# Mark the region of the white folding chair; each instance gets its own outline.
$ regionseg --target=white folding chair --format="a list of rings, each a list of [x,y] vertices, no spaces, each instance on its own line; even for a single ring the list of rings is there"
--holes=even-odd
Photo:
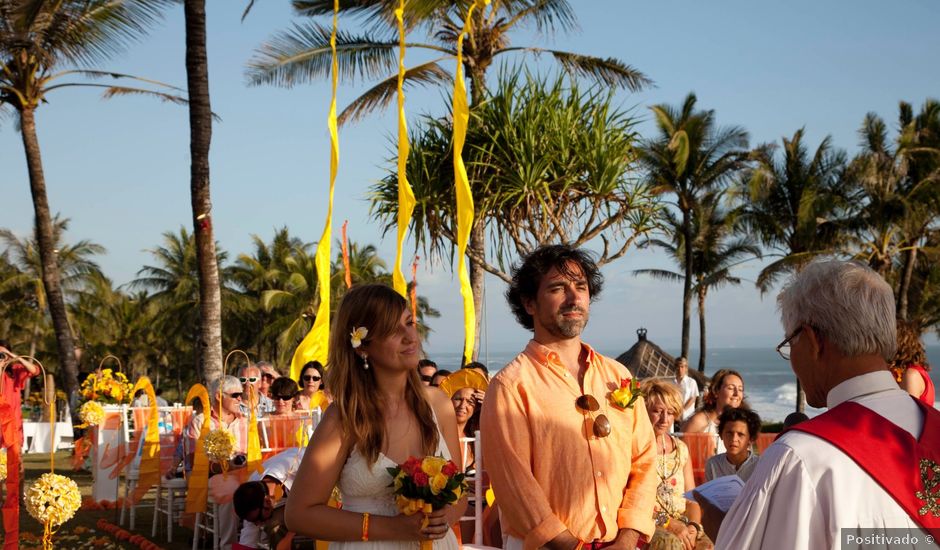
[[[167,541],[172,542],[174,523],[178,522],[180,516],[184,510],[187,482],[184,478],[167,479],[161,474],[156,490],[152,526],[152,537],[156,537],[161,514],[167,517]],[[162,446],[163,440],[173,433],[172,422],[166,422],[166,415],[161,407],[161,421],[159,425]],[[175,451],[176,444],[174,440],[173,446]],[[161,447],[161,457],[163,452]]]
[[[212,535],[212,550],[220,550],[220,535],[218,527],[219,508],[217,503],[210,496],[207,503],[207,511],[204,513],[196,513],[194,529],[192,550],[197,550],[199,547],[201,536],[205,532],[210,532]]]

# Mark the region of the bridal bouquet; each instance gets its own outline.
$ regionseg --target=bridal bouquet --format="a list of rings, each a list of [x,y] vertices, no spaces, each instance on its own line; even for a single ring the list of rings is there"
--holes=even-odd
[[[419,512],[429,514],[459,500],[469,487],[464,475],[453,462],[437,456],[429,456],[422,459],[410,457],[401,465],[387,469],[393,478],[392,485],[398,507],[403,514],[410,515]],[[422,550],[429,550],[432,545],[431,541],[421,541]]]

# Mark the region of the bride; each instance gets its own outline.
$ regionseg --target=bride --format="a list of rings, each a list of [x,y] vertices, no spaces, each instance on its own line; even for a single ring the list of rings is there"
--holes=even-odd
[[[414,319],[403,297],[385,285],[365,285],[351,288],[342,301],[331,332],[327,377],[334,399],[317,428],[306,451],[287,502],[285,518],[289,530],[324,541],[340,541],[329,546],[334,550],[370,547],[384,550],[413,549],[420,540],[434,540],[434,550],[457,550],[458,544],[450,526],[458,521],[466,506],[465,498],[431,514],[425,526],[423,513],[407,516],[399,514],[391,488],[392,478],[386,469],[402,463],[411,456],[443,455],[461,467],[455,411],[444,392],[422,385],[417,372],[420,342]],[[336,485],[342,496],[343,510],[326,505]]]

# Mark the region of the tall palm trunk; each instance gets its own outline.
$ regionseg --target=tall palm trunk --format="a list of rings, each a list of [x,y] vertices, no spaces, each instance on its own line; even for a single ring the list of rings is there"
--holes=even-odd
[[[914,244],[910,249],[905,261],[904,269],[900,283],[898,294],[898,317],[906,321],[909,315],[909,292],[914,268],[916,264],[918,251],[918,247]]]
[[[200,322],[198,339],[196,343],[199,359],[197,366],[205,380],[209,382],[221,376],[223,368],[221,342],[221,305],[219,272],[210,214],[211,206],[209,168],[209,151],[211,139],[212,112],[210,104],[206,39],[206,23],[205,0],[184,0],[186,43],[186,64],[189,104],[191,143],[191,199],[199,275],[200,307]]]
[[[36,132],[34,109],[26,107],[20,111],[21,133],[23,141],[34,208],[36,235],[41,263],[43,284],[56,338],[59,362],[63,372],[67,393],[78,391],[77,368],[72,333],[68,321],[65,301],[61,288],[56,255],[52,223],[45,182],[39,143]]]
[[[693,231],[691,219],[691,213],[688,206],[682,209],[682,227],[684,235],[684,267],[683,308],[682,329],[681,356],[688,358],[689,353],[691,308],[692,295],[693,259]],[[699,372],[704,372],[704,365],[700,361],[699,368]]]
[[[700,331],[700,353],[698,365],[698,372],[705,372],[706,358],[707,352],[706,335],[705,298],[706,300],[707,288],[703,284],[699,283],[699,288],[697,294]]]

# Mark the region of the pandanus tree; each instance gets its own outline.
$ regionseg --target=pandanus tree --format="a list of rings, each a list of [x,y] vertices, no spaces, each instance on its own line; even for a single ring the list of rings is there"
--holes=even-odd
[[[578,246],[601,244],[598,264],[603,265],[623,256],[638,239],[658,224],[660,208],[647,187],[635,177],[637,135],[634,127],[637,120],[628,112],[617,108],[609,91],[594,87],[585,90],[563,77],[549,81],[508,71],[500,75],[498,88],[472,112],[463,156],[474,191],[475,226],[486,237],[470,243],[466,254],[484,270],[509,282],[509,265],[541,244],[562,243]],[[456,215],[452,170],[452,119],[427,117],[413,129],[407,171],[417,202],[411,225],[418,242],[432,256],[445,256],[456,248]],[[371,190],[372,210],[385,222],[385,231],[395,228],[397,207],[397,181],[394,167]],[[487,244],[492,245],[494,260],[487,259]]]
[[[735,228],[740,208],[727,208],[724,204],[725,191],[713,191],[703,196],[692,211],[692,256],[693,292],[697,299],[699,319],[699,372],[705,372],[707,349],[705,304],[709,290],[718,289],[727,285],[739,285],[742,280],[731,271],[742,263],[761,256],[760,248],[748,237],[736,235]],[[635,275],[646,275],[661,280],[672,282],[684,282],[685,270],[685,232],[680,219],[670,212],[663,224],[671,240],[651,239],[644,244],[662,249],[679,268],[679,272],[662,269],[642,269],[633,271]]]
[[[573,6],[566,0],[504,0],[474,11],[470,30],[463,47],[463,71],[469,80],[470,108],[474,112],[486,98],[488,71],[499,57],[522,54],[551,56],[568,73],[589,79],[609,88],[624,88],[635,92],[652,83],[643,73],[620,60],[531,46],[512,46],[512,32],[522,28],[534,28],[544,35],[576,29],[577,24]],[[399,43],[394,12],[400,2],[394,0],[339,0],[339,10],[344,22],[359,18],[365,29],[356,33],[339,29],[336,44],[340,77],[347,80],[355,78],[378,82],[345,108],[339,116],[339,124],[356,119],[387,105],[395,98],[398,77]],[[334,0],[293,0],[294,11],[305,19],[279,34],[260,46],[247,71],[249,83],[288,86],[328,78],[331,66],[330,27],[316,20],[333,13]],[[409,36],[421,35],[423,39],[408,41],[409,59],[420,60],[406,69],[403,86],[452,85],[457,40],[473,0],[412,0],[406,3],[404,22]],[[485,264],[486,228],[475,222],[469,240],[470,277],[479,329],[481,314],[484,270],[489,270]],[[471,177],[470,186],[475,189],[482,183]]]
[[[691,313],[694,280],[693,267],[693,212],[704,193],[724,187],[735,178],[744,165],[747,153],[748,133],[738,126],[718,127],[714,110],[696,110],[697,97],[690,93],[679,107],[662,104],[651,107],[655,119],[658,135],[643,144],[640,151],[640,160],[649,185],[657,194],[671,195],[680,214],[680,229],[684,235],[682,242],[684,260],[682,264],[685,271],[683,282],[681,354],[687,357],[689,348]]]
[[[173,90],[161,84],[130,76],[91,68],[119,51],[141,34],[153,23],[168,0],[0,0],[0,109],[9,109],[16,113],[23,143],[34,210],[36,234],[44,289],[55,333],[58,355],[67,391],[72,392],[78,389],[74,339],[69,326],[58,260],[55,248],[55,233],[47,192],[37,128],[36,111],[54,91],[74,87],[102,87],[106,97],[124,94],[154,94],[169,101],[182,101]],[[141,88],[105,84],[97,81],[103,79],[135,81],[145,86]]]

